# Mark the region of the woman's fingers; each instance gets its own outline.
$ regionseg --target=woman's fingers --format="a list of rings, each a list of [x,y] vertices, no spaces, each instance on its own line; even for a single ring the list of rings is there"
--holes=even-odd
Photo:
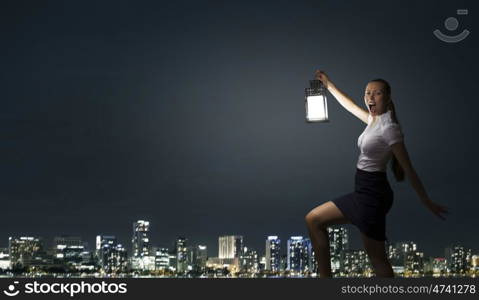
[[[321,70],[316,70],[315,75],[315,79],[317,79],[324,83],[322,84],[327,84],[327,83],[329,80],[328,76]]]
[[[440,205],[436,204],[434,204],[433,207],[433,212],[439,217],[444,220],[445,220],[445,216],[441,215],[449,213],[446,208]]]
[[[428,204],[429,209],[437,216],[443,220],[446,220],[444,216],[441,214],[445,214],[449,213],[447,209],[443,206],[435,203],[431,201]]]
[[[449,213],[449,211],[447,207],[440,205],[438,205],[439,208],[441,212],[445,213]]]

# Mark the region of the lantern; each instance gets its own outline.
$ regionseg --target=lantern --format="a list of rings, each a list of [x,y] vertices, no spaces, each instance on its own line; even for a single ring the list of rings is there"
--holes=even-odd
[[[310,80],[310,87],[305,89],[305,100],[306,118],[306,122],[312,123],[315,122],[329,122],[328,117],[326,90],[324,86],[320,80]]]

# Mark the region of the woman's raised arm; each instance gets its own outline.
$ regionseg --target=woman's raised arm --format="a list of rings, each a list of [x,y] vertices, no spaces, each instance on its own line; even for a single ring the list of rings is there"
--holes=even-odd
[[[318,69],[315,74],[315,78],[321,81],[323,84],[330,92],[343,107],[362,121],[367,124],[368,122],[368,117],[369,113],[365,110],[356,105],[354,101],[347,95],[335,86],[334,84],[324,72]]]

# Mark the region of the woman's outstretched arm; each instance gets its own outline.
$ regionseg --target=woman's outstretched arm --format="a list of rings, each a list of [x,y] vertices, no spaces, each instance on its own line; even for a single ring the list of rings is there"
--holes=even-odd
[[[445,221],[445,217],[440,214],[444,213],[448,213],[447,209],[443,206],[435,203],[429,198],[420,179],[412,165],[404,142],[399,142],[392,145],[391,146],[392,151],[404,171],[406,176],[409,180],[412,186],[415,190],[421,201],[424,205],[436,215]]]
[[[354,101],[347,95],[335,86],[333,82],[329,78],[323,71],[317,70],[315,74],[315,78],[321,81],[323,84],[344,108],[357,117],[362,121],[367,124],[368,122],[368,117],[369,113],[365,110],[356,105]]]

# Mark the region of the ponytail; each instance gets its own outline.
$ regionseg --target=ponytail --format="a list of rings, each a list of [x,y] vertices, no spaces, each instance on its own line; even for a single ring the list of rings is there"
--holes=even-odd
[[[386,93],[388,100],[387,109],[391,111],[391,115],[393,122],[399,125],[399,121],[398,121],[396,113],[394,104],[391,98],[391,89],[389,84],[386,80],[382,79],[373,79],[375,80],[371,80],[371,82],[380,82],[383,84],[384,88],[384,92]],[[391,162],[391,169],[395,177],[398,182],[404,181],[405,175],[403,168],[402,168],[394,154],[393,154]]]

